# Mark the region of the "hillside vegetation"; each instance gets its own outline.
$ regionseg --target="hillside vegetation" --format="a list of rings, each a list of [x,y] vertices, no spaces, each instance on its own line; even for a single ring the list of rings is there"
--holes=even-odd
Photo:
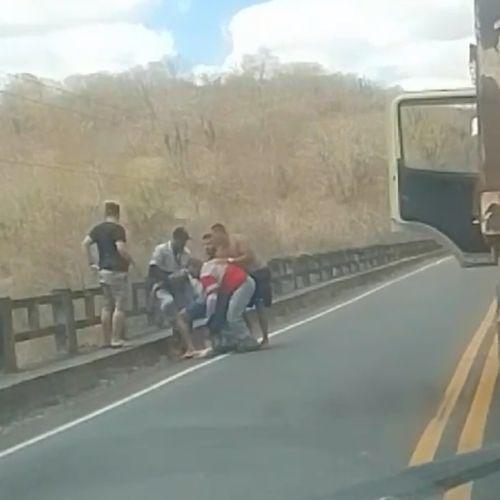
[[[12,278],[9,292],[16,296],[41,292],[61,286],[82,287],[92,281],[79,245],[88,228],[100,218],[104,199],[118,199],[123,205],[132,249],[144,271],[152,246],[166,238],[174,224],[184,223],[196,238],[214,221],[224,221],[232,230],[246,233],[265,257],[313,251],[374,241],[389,229],[386,166],[386,107],[390,92],[353,76],[325,74],[319,67],[304,64],[275,65],[272,76],[266,75],[263,66],[248,58],[240,73],[199,85],[177,77],[168,65],[158,63],[122,74],[101,74],[69,77],[65,82],[40,81],[28,75],[12,76],[0,92],[0,279]]]

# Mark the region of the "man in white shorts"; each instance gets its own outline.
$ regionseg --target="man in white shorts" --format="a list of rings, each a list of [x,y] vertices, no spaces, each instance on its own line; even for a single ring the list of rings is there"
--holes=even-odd
[[[99,269],[99,280],[102,288],[104,300],[101,317],[105,347],[122,347],[124,343],[123,336],[125,321],[125,313],[128,295],[128,270],[133,261],[126,247],[126,232],[124,227],[119,224],[120,214],[120,206],[114,202],[105,202],[105,221],[95,226],[84,239],[83,244],[90,267]],[[99,264],[94,263],[91,248],[93,244],[97,245],[99,257]]]

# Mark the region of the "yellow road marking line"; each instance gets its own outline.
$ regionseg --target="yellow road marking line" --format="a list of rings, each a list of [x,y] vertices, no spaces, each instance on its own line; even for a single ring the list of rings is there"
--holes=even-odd
[[[450,381],[436,414],[430,421],[424,431],[412,455],[409,465],[413,466],[432,461],[440,442],[445,428],[458,400],[460,394],[464,386],[480,347],[487,333],[496,313],[496,303],[493,302],[481,324],[463,354]]]
[[[498,354],[498,337],[495,335],[486,360],[466,422],[462,431],[457,449],[458,453],[464,453],[474,451],[482,447],[489,412],[493,398],[495,386],[498,374],[499,365]],[[447,492],[444,498],[446,500],[470,500],[472,491],[472,483],[467,483],[451,490]]]

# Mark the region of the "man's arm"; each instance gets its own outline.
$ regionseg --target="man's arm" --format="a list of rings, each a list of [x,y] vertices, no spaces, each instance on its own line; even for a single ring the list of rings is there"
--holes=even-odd
[[[126,242],[127,241],[125,229],[121,226],[117,225],[119,226],[115,226],[114,237],[116,248],[121,257],[129,264],[135,267],[135,262],[128,250]]]
[[[135,266],[135,264],[134,260],[129,252],[125,241],[119,240],[120,241],[116,241],[116,246],[117,250],[123,259],[125,259],[130,265]]]
[[[252,263],[255,258],[255,255],[253,251],[246,240],[241,238],[236,241],[236,249],[238,254],[236,257],[227,259],[228,262],[236,264],[244,267]]]
[[[149,277],[156,283],[166,283],[167,275],[164,271],[159,268],[156,264],[151,264],[150,263],[148,273],[149,271]]]
[[[191,254],[188,248],[184,248],[182,252],[183,252],[179,260],[180,260],[181,269],[180,269],[169,274],[169,279],[172,284],[176,284],[184,282],[189,281],[189,274],[188,265],[191,258],[190,256]],[[174,256],[177,261],[177,258],[174,254]]]
[[[93,260],[93,256],[91,250],[91,246],[95,243],[92,239],[88,234],[84,239],[82,243],[82,246],[86,254],[89,266],[93,267],[97,265]]]
[[[160,280],[166,284],[172,284],[175,280],[180,278],[187,279],[187,270],[184,269],[180,271],[176,272],[169,272],[164,270],[164,268],[168,267],[164,253],[165,252],[164,245],[158,245],[154,250],[150,262],[150,267],[156,267],[158,271],[157,276],[161,276]]]
[[[159,269],[161,269],[162,265],[162,258],[161,245],[157,245],[154,249],[149,263],[150,266],[155,266]]]

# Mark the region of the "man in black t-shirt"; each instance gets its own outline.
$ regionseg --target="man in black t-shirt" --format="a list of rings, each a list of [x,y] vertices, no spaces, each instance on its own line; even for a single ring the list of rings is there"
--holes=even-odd
[[[105,221],[93,227],[83,242],[88,259],[89,265],[99,270],[99,280],[103,290],[104,302],[101,317],[104,339],[104,346],[117,347],[123,346],[123,334],[125,319],[125,312],[128,290],[128,270],[133,261],[126,247],[126,232],[123,226],[119,224],[120,212],[120,206],[113,202],[105,202]],[[97,247],[99,258],[98,266],[93,260],[91,248],[94,243]]]

